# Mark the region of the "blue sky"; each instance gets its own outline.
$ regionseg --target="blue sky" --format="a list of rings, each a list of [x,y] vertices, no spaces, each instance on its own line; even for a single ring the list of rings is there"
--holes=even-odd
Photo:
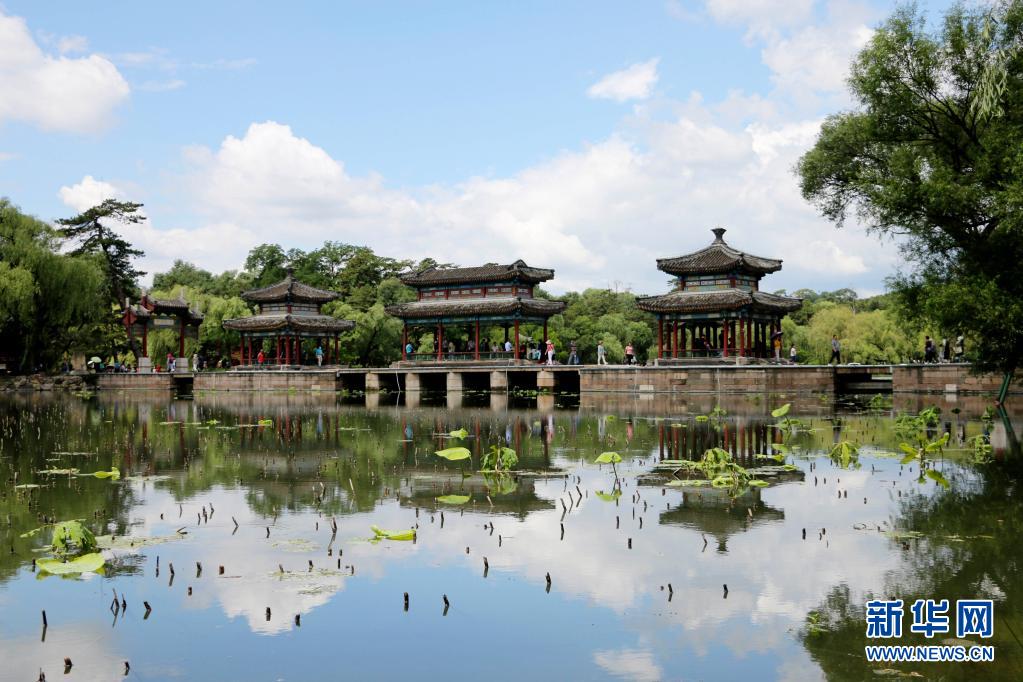
[[[147,252],[145,268],[157,271],[179,257],[215,270],[240,266],[249,247],[268,240],[307,249],[329,239],[367,244],[391,256],[419,258],[429,255],[463,264],[519,258],[558,270],[554,289],[617,285],[652,294],[665,286],[653,260],[701,247],[720,223],[736,246],[787,260],[766,286],[880,290],[898,255],[856,227],[834,230],[800,200],[790,167],[812,141],[823,115],[850,106],[842,81],[850,57],[895,5],[885,2],[789,0],[714,0],[683,2],[356,3],[352,2],[44,3],[5,0],[0,9],[0,157],[0,193],[42,219],[62,217],[111,195],[145,202],[149,223],[125,232]],[[943,3],[923,5],[933,15],[945,8]]]

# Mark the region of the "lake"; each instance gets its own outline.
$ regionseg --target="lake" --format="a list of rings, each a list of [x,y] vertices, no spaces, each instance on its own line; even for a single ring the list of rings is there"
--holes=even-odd
[[[1023,678],[1020,472],[1006,427],[981,398],[922,396],[837,401],[813,396],[698,396],[644,400],[624,395],[427,397],[411,408],[396,394],[351,398],[326,394],[212,394],[177,400],[165,394],[102,393],[91,397],[34,393],[0,395],[0,680],[64,679],[68,679],[297,680],[332,679],[811,680]],[[898,640],[870,641],[865,634],[864,602],[869,598],[903,599],[908,607],[915,599],[992,599],[995,607],[992,638],[909,634]],[[102,571],[60,577],[43,571],[55,523],[74,520],[101,537]],[[996,660],[985,663],[867,663],[863,646],[873,643],[931,644],[993,644]],[[514,449],[518,461],[512,473],[480,473],[481,459],[494,446]],[[709,473],[688,464],[714,448],[731,453],[729,466]],[[900,444],[926,445],[947,432],[950,441],[919,458],[906,462]],[[449,461],[434,452],[464,446],[471,458]],[[593,463],[604,452],[618,452],[620,464]],[[411,531],[415,539],[389,539],[385,533]]]

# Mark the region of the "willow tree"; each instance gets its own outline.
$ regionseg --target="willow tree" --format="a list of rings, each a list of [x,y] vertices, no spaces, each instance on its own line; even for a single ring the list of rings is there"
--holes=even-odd
[[[110,331],[118,325],[128,297],[138,296],[138,278],[145,273],[135,268],[133,260],[144,255],[113,229],[111,222],[126,225],[139,224],[146,219],[141,212],[142,204],[107,199],[100,204],[70,218],[56,221],[61,226],[59,233],[63,239],[76,245],[70,254],[74,256],[91,255],[98,259],[103,270],[105,283],[105,302],[109,307],[110,313],[103,322]],[[137,359],[141,356],[134,337],[129,337],[130,349]]]
[[[908,313],[951,334],[965,333],[977,369],[1005,372],[1007,382],[1023,358],[1023,211],[1023,51],[1023,0],[1012,0],[985,7],[955,6],[946,13],[939,28],[932,30],[915,6],[900,9],[880,27],[854,60],[848,82],[857,106],[827,119],[813,148],[802,157],[797,167],[803,195],[833,222],[841,226],[850,215],[875,234],[897,237],[907,266],[888,282]]]
[[[19,370],[53,367],[70,350],[89,350],[94,340],[88,332],[93,322],[103,309],[103,280],[100,265],[93,256],[59,253],[60,240],[51,226],[21,212],[5,199],[0,199],[0,352],[8,357]]]

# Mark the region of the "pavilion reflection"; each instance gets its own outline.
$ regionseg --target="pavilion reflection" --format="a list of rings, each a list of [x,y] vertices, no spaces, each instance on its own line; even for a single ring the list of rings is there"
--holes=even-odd
[[[719,553],[727,552],[727,542],[731,536],[748,531],[755,526],[783,522],[785,517],[783,510],[767,505],[762,501],[760,489],[752,488],[733,498],[728,490],[709,488],[683,492],[681,504],[660,513],[659,524],[670,526],[679,526],[698,531],[714,538]]]
[[[454,513],[462,509],[480,513],[509,514],[523,519],[532,512],[553,510],[557,507],[552,500],[539,497],[536,490],[538,475],[509,474],[501,476],[476,473],[463,478],[461,473],[443,472],[423,469],[405,473],[399,489],[399,501],[402,507],[413,507],[429,513],[444,511]],[[463,503],[455,505],[443,503],[436,498],[445,496],[461,496],[469,498]]]

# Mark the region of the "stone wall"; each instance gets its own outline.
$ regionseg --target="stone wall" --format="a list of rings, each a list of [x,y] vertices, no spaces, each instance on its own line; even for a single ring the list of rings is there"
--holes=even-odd
[[[24,390],[43,391],[58,390],[77,391],[87,387],[91,378],[81,375],[56,375],[34,374],[36,375],[0,376],[0,391],[9,391]]]
[[[580,369],[580,392],[607,391],[653,393],[724,392],[786,393],[791,392],[834,392],[835,385],[833,371],[830,367],[783,366],[765,366],[677,367],[640,367],[584,368]]]
[[[204,391],[287,391],[291,390],[304,391],[335,391],[337,386],[336,374],[332,371],[266,371],[240,372],[221,372],[197,373],[194,378],[193,393]]]
[[[174,381],[171,374],[164,373],[157,373],[143,374],[126,373],[122,374],[97,374],[97,388],[104,390],[174,390]]]
[[[960,364],[929,364],[893,366],[893,392],[957,393],[985,393],[996,394],[1001,386],[1002,376],[995,374],[971,375],[969,366]],[[1023,383],[1017,378],[1010,387],[1010,393],[1023,393]]]

